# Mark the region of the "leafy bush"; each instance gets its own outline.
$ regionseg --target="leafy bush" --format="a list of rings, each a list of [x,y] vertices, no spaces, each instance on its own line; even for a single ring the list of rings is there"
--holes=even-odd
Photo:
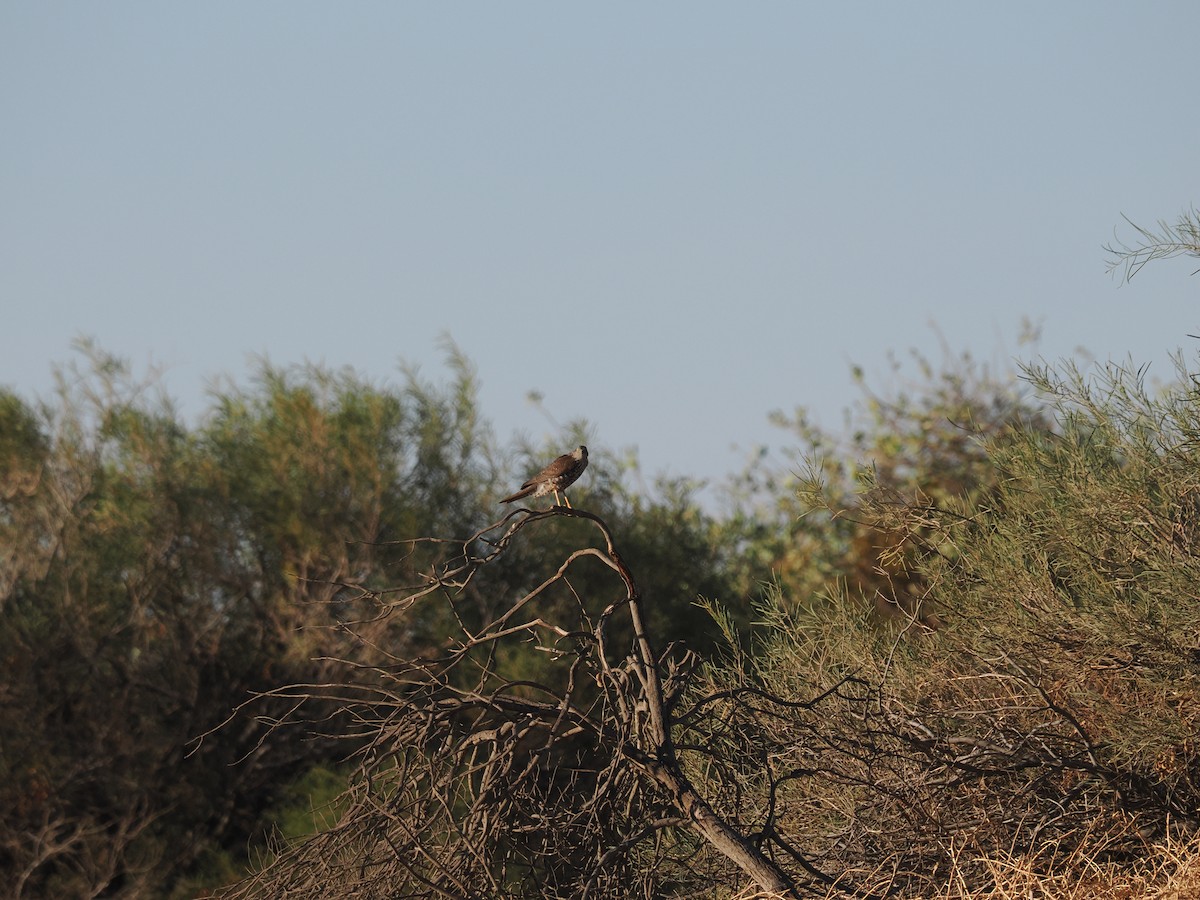
[[[461,609],[432,605],[406,616],[376,617],[373,603],[441,553],[410,539],[429,532],[465,536],[497,512],[496,500],[517,478],[478,412],[476,374],[452,347],[449,384],[428,384],[411,371],[400,389],[370,384],[349,370],[261,365],[250,385],[220,385],[205,416],[194,426],[183,421],[152,379],[137,381],[122,362],[85,343],[82,364],[62,370],[57,397],[36,406],[0,391],[0,877],[18,897],[91,895],[145,897],[197,891],[229,881],[278,827],[288,791],[353,753],[355,727],[332,705],[310,704],[302,711],[272,691],[291,682],[376,684],[387,662],[438,651],[456,627],[456,618],[483,620],[513,591],[531,583],[556,542],[549,540],[482,577]],[[691,607],[695,591],[724,592],[721,549],[711,522],[681,493],[658,502],[625,490],[615,461],[599,447],[586,485],[594,504],[638,525],[629,553],[659,568],[662,604],[653,614],[692,640],[707,620]],[[519,665],[535,678],[544,656],[518,647]],[[230,714],[255,697],[258,718]],[[579,582],[589,591],[599,572]]]
[[[730,691],[722,729],[688,739],[711,750],[697,756],[695,778],[710,778],[709,793],[720,797],[853,892],[913,896],[983,895],[996,887],[997,859],[1020,857],[1031,874],[1080,880],[1101,861],[1152,859],[1151,839],[1186,840],[1200,825],[1200,689],[1199,592],[1200,392],[1181,366],[1178,386],[1159,396],[1147,391],[1140,373],[1111,366],[1093,380],[1068,367],[1064,374],[1031,368],[1027,379],[1054,407],[1053,427],[1018,427],[982,437],[995,477],[974,502],[917,491],[905,496],[877,479],[869,481],[852,506],[858,527],[885,528],[905,550],[905,572],[940,618],[932,630],[915,610],[883,628],[862,597],[839,580],[814,599],[772,590],[764,602],[757,647],[711,669],[699,692]],[[759,764],[739,773],[711,764],[715,760],[758,758]],[[733,692],[751,685],[766,691],[752,703],[735,702]]]
[[[178,877],[197,867],[228,871],[214,860],[263,831],[262,817],[284,785],[344,750],[316,737],[301,741],[286,729],[273,738],[251,720],[197,743],[249,696],[287,682],[328,677],[331,657],[370,658],[370,646],[350,641],[337,625],[357,614],[351,599],[362,588],[406,572],[407,546],[392,542],[430,524],[468,520],[477,508],[479,467],[462,406],[470,385],[453,398],[412,385],[403,393],[379,390],[347,372],[263,367],[254,390],[219,393],[209,418],[190,429],[150,383],[136,383],[122,363],[86,345],[86,366],[63,371],[57,401],[35,409],[11,394],[0,395],[0,523],[5,551],[0,572],[0,665],[4,690],[0,721],[0,869],[16,896],[162,895]],[[436,621],[370,635],[395,649],[420,647],[439,637]],[[289,708],[276,701],[262,711],[271,720],[287,720]]]

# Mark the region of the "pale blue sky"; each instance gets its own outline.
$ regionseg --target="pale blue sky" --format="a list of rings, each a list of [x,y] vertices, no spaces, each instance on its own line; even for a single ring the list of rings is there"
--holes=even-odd
[[[1138,222],[1171,219],[1200,199],[1200,124],[1196,96],[1200,3],[708,3],[71,3],[7,1],[0,6],[0,379],[29,396],[49,392],[51,364],[69,359],[72,338],[88,334],[137,365],[163,364],[169,391],[194,415],[213,376],[244,377],[251,353],[282,363],[317,360],[398,382],[397,359],[418,363],[432,379],[444,373],[436,337],[447,331],[480,369],[483,409],[502,439],[521,432],[539,441],[551,426],[525,399],[536,388],[558,419],[589,418],[599,445],[639,448],[647,471],[715,477],[740,467],[745,449],[782,438],[766,423],[769,410],[807,405],[831,428],[853,396],[850,363],[882,375],[887,351],[938,350],[934,322],[953,348],[1002,362],[1014,355],[1022,316],[1043,323],[1042,354],[1059,358],[1082,346],[1101,359],[1130,357],[1166,377],[1166,356],[1200,329],[1200,280],[1187,260],[1157,264],[1123,287],[1105,272],[1102,249],[1125,213]]]

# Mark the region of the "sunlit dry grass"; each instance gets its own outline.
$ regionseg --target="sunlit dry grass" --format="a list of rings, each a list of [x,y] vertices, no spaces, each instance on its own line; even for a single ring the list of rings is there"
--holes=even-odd
[[[958,875],[959,859],[941,894],[934,895],[940,900],[1033,900],[1040,897],[1049,900],[1182,900],[1200,897],[1200,841],[1183,842],[1169,839],[1149,846],[1146,855],[1135,863],[1101,862],[1076,855],[1060,860],[1053,860],[1048,872],[1044,861],[1020,856],[1003,856],[969,860],[973,869],[982,865],[992,883],[986,889],[974,889]]]
[[[1057,859],[1048,851],[1035,857],[1024,855],[996,855],[980,858],[964,846],[953,855],[953,863],[936,892],[923,895],[922,900],[1193,900],[1200,897],[1200,836],[1187,840],[1172,837],[1147,845],[1145,855],[1132,862],[1101,862],[1075,853]],[[875,873],[859,873],[860,893],[848,895],[835,888],[826,893],[826,900],[851,896],[887,896],[892,879],[882,864]],[[749,889],[733,896],[733,900],[774,900],[773,896]]]

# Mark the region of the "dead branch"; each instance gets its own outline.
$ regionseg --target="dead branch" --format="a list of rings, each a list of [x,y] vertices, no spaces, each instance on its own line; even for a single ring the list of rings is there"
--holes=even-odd
[[[280,847],[275,862],[229,892],[229,896],[328,896],[332,889],[404,896],[495,897],[537,889],[549,896],[634,896],[648,858],[659,859],[668,879],[701,853],[715,873],[722,858],[774,897],[799,897],[798,884],[764,849],[764,832],[718,812],[684,771],[675,742],[674,705],[683,692],[696,660],[679,647],[660,655],[646,624],[641,593],[604,520],[588,511],[555,507],[541,511],[520,509],[462,541],[414,541],[445,556],[421,582],[374,596],[381,616],[414,616],[438,598],[451,606],[458,628],[439,654],[358,667],[358,677],[339,684],[295,686],[262,695],[289,704],[289,719],[305,703],[333,704],[344,714],[337,721],[357,722],[354,776],[337,826],[297,845]],[[477,618],[460,602],[494,564],[534,527],[573,520],[586,523],[600,540],[569,552],[553,572],[487,617]],[[605,589],[607,596],[580,596],[571,580],[586,559],[614,573],[618,590]],[[828,885],[834,882],[790,849],[786,856]],[[613,625],[627,613],[626,636],[617,647]],[[704,712],[694,703],[687,714],[693,720]]]

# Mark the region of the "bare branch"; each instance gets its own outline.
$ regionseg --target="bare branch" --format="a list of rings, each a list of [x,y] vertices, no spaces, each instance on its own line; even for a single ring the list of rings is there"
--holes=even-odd
[[[291,700],[288,717],[308,703],[331,705],[362,727],[355,730],[357,769],[338,825],[302,844],[282,848],[275,862],[229,893],[236,898],[283,893],[297,897],[327,895],[329,885],[388,884],[389,896],[498,896],[537,888],[563,896],[623,896],[637,864],[649,854],[666,862],[705,846],[775,897],[799,897],[797,884],[760,846],[767,832],[721,815],[688,777],[676,746],[674,705],[686,690],[695,668],[691,655],[677,648],[660,656],[647,627],[640,591],[604,520],[588,511],[557,507],[542,511],[518,510],[462,541],[428,540],[412,543],[446,550],[445,559],[418,585],[377,596],[380,616],[418,615],[422,605],[441,597],[455,610],[459,631],[436,657],[401,660],[359,671],[365,683],[291,686],[269,693],[273,701]],[[460,614],[459,600],[530,528],[573,520],[588,524],[600,540],[596,546],[577,546],[546,578],[480,621]],[[570,578],[584,560],[594,560],[615,574],[620,593],[603,601],[576,592]],[[728,697],[718,696],[688,706],[692,725]],[[519,674],[531,657],[518,646],[541,651],[543,675]],[[614,645],[614,626],[628,612],[625,647]],[[662,837],[686,832],[693,836],[682,844]],[[805,860],[801,867],[832,882]]]

